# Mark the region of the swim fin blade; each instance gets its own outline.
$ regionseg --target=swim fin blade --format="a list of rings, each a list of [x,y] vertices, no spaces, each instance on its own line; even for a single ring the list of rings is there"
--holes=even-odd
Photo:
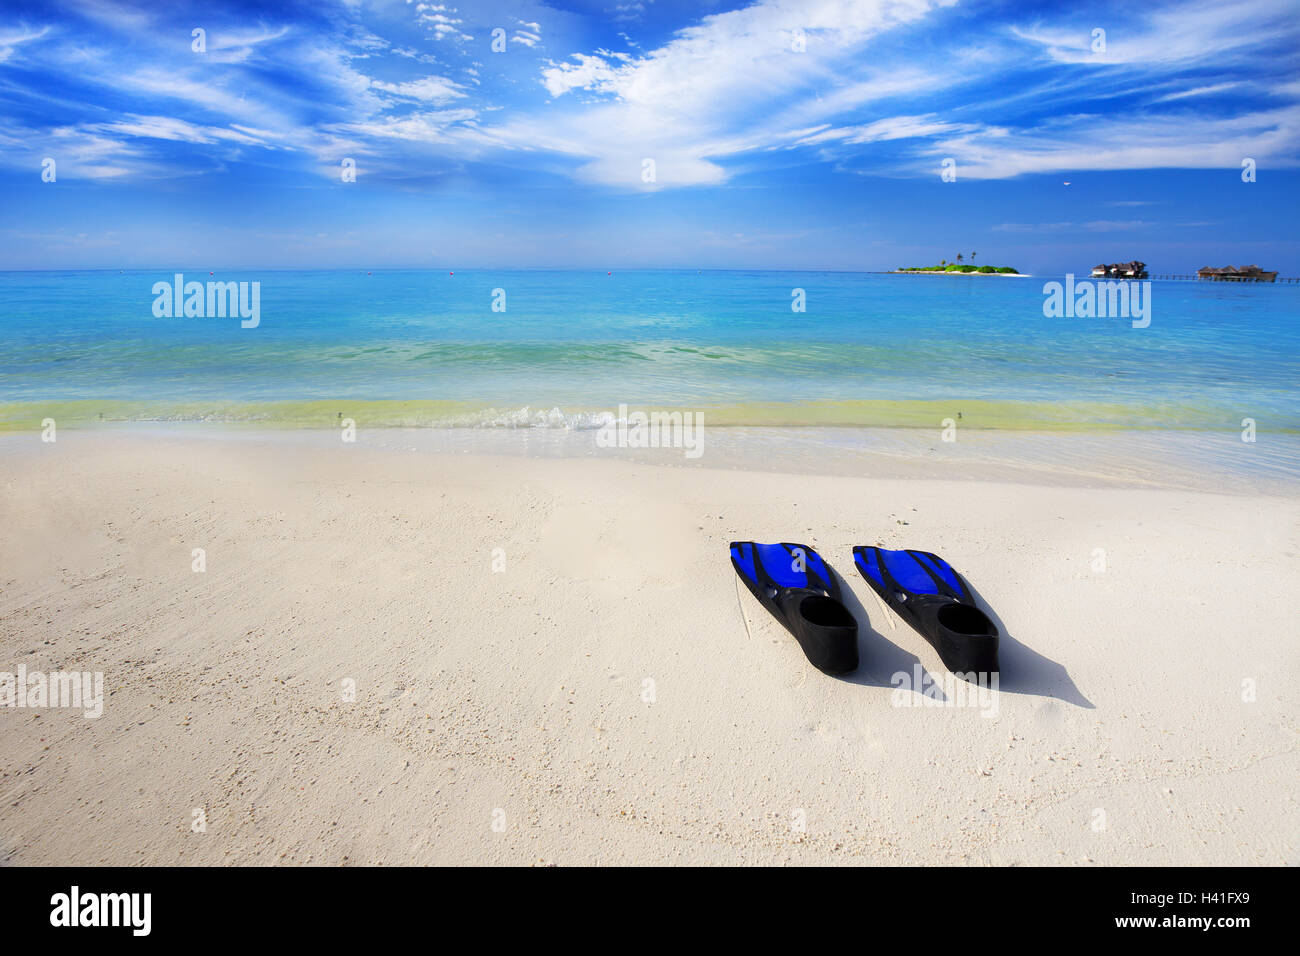
[[[751,542],[731,542],[730,549],[732,564],[740,578],[759,601],[796,639],[810,662],[825,673],[833,675],[851,672],[858,668],[857,621],[842,603],[838,581],[818,553],[808,546],[790,543],[762,544]]]
[[[932,553],[912,550],[888,550],[876,547],[858,546],[853,551],[856,566],[873,590],[905,621],[919,633],[935,648],[946,667],[956,676],[990,674],[999,671],[998,655],[999,635],[996,626],[977,605],[968,584],[945,560]]]

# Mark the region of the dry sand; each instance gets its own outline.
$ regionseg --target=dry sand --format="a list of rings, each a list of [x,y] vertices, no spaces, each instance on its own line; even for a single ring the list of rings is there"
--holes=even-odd
[[[0,709],[0,860],[12,864],[535,863],[1296,864],[1297,842],[1297,497],[754,473],[630,463],[388,451],[339,444],[144,435],[126,432],[63,431],[54,445],[18,434],[0,444],[0,669],[103,671],[107,698],[98,720],[71,710]],[[926,706],[891,687],[891,674],[945,671],[922,639],[883,609],[851,566],[852,544],[933,549],[964,572],[1003,624],[1002,680],[995,708]],[[862,670],[845,680],[812,670],[794,641],[737,584],[726,553],[732,538],[811,543],[843,575],[861,626]],[[205,549],[206,572],[192,571],[192,549]]]

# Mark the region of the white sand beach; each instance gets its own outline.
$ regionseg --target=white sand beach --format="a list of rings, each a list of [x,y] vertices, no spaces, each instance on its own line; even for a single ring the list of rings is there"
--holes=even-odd
[[[577,460],[352,446],[248,432],[240,439],[117,430],[7,435],[0,444],[0,670],[103,672],[106,698],[98,719],[70,709],[0,708],[0,862],[11,864],[1277,864],[1298,863],[1297,620],[1290,607],[1300,566],[1300,500],[1294,495],[1051,483],[1026,476],[979,480],[751,472],[603,459]],[[926,642],[881,606],[852,566],[853,544],[932,549],[964,573],[1001,624],[1003,675],[993,706],[931,706],[892,686],[895,674],[946,673]],[[808,666],[797,644],[737,583],[726,547],[733,538],[812,544],[840,574],[860,626],[861,670],[842,680]]]

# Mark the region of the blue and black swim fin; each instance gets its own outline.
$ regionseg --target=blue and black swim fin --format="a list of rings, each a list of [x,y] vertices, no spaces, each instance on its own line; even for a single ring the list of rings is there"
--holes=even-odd
[[[913,550],[887,550],[876,547],[858,546],[853,551],[856,566],[871,587],[899,616],[916,630],[935,648],[946,667],[955,675],[987,675],[998,671],[998,629],[977,605],[967,583],[945,560],[932,553]]]
[[[822,558],[810,547],[792,543],[762,544],[751,542],[732,542],[729,547],[732,563],[741,579],[764,607],[791,632],[812,664],[827,674],[846,674],[858,668],[857,622],[841,601],[841,592],[838,582]]]

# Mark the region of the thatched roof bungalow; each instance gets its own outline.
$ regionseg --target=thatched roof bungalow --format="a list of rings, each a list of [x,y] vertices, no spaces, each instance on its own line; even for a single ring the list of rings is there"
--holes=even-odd
[[[1274,282],[1278,275],[1277,271],[1267,271],[1254,264],[1247,266],[1204,267],[1198,270],[1197,275],[1198,279],[1207,279],[1213,281],[1239,281]]]
[[[1097,265],[1093,269],[1091,275],[1095,278],[1128,279],[1144,279],[1148,277],[1145,263],[1135,260],[1130,262]]]

